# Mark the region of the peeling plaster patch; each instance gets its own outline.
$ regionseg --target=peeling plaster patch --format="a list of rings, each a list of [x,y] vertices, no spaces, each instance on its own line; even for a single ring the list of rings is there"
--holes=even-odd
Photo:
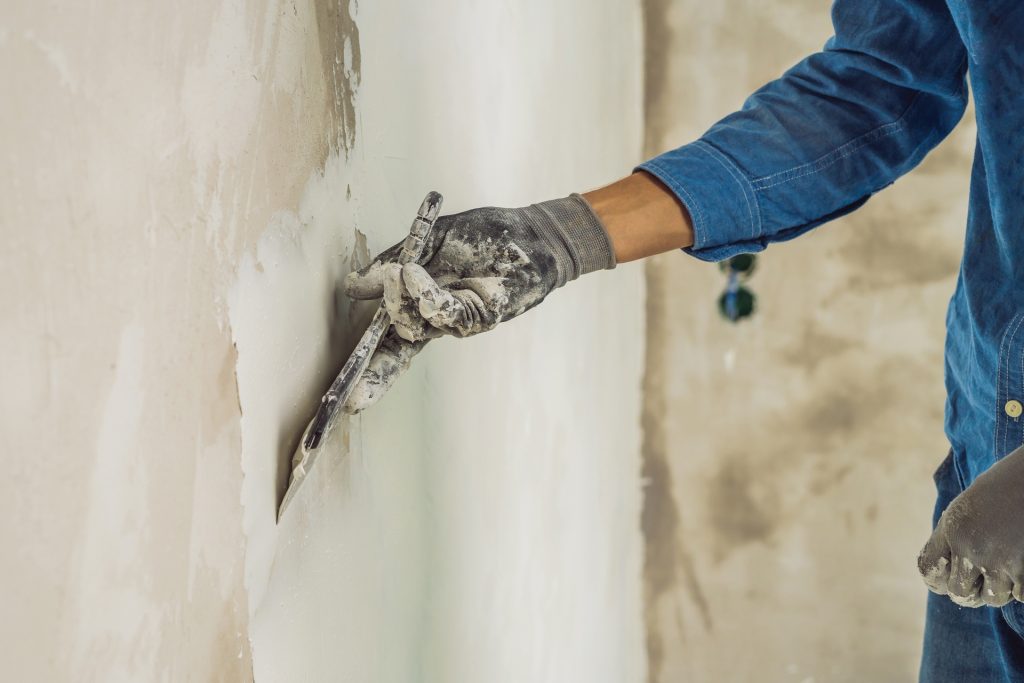
[[[366,235],[361,231],[357,229],[355,232],[355,243],[350,264],[350,270],[357,270],[368,264],[371,258]],[[351,193],[349,191],[346,196],[351,197]]]

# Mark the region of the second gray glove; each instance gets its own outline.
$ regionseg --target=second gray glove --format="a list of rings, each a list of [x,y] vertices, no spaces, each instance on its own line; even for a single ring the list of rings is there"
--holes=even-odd
[[[990,606],[999,607],[1013,600],[1024,601],[1024,447],[1020,447],[998,461],[951,501],[941,516],[932,535],[919,556],[919,569],[930,590],[941,595],[947,595],[958,605],[970,607]]]
[[[616,266],[613,247],[604,226],[583,197],[577,195],[517,209],[487,207],[439,218],[425,246],[421,264],[397,265],[401,243],[383,252],[368,267],[350,274],[345,281],[346,294],[357,299],[382,298],[393,323],[345,407],[346,412],[356,413],[378,400],[428,340],[445,334],[463,337],[481,333],[536,306],[553,290],[586,273]]]

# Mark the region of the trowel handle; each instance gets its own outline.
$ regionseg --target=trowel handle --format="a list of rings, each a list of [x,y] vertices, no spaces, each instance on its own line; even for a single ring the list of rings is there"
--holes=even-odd
[[[398,262],[402,264],[419,261],[427,238],[440,212],[443,201],[442,195],[434,191],[430,191],[423,201],[411,226],[409,234],[404,241]]]

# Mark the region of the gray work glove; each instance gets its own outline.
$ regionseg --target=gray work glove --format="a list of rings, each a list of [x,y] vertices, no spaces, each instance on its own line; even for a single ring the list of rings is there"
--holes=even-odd
[[[988,606],[999,607],[1015,599],[1024,602],[1024,446],[1006,456],[981,475],[948,505],[918,559],[919,569],[930,591],[949,596],[958,605],[970,607]]]
[[[616,266],[609,235],[587,202],[578,194],[569,197],[516,209],[486,207],[439,218],[426,242],[420,264],[397,265],[401,242],[380,254],[370,265],[347,276],[344,291],[356,300],[382,298],[393,323],[343,409],[355,414],[378,400],[428,340],[446,334],[463,337],[485,332],[537,305],[553,290],[586,273]]]

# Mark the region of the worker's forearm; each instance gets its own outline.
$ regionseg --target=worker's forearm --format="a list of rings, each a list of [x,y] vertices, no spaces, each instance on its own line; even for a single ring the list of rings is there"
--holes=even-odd
[[[611,239],[617,263],[621,263],[693,245],[693,228],[688,212],[673,193],[652,176],[643,172],[638,172],[606,187],[583,194],[605,226]]]

